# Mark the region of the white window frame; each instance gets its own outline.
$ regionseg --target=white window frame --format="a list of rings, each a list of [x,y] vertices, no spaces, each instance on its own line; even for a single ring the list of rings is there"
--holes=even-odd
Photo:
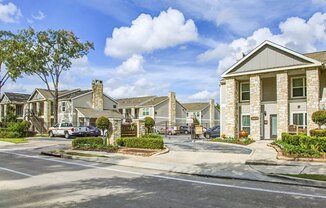
[[[250,100],[250,82],[241,82],[240,85],[240,101],[243,102],[249,102]],[[249,91],[243,91],[245,92],[249,92],[249,100],[243,100],[242,97],[242,93],[243,93],[242,89],[242,85],[244,85],[245,84],[249,84]]]
[[[306,87],[307,89],[306,82],[306,76],[300,76],[296,77],[291,77],[291,98],[306,98]],[[295,79],[303,79],[303,96],[293,96],[293,87],[294,89],[293,84],[293,80]],[[300,87],[295,87],[298,88]]]
[[[149,116],[150,114],[150,108],[143,108],[143,116]]]
[[[302,127],[303,129],[307,128],[307,123],[308,121],[306,117],[307,117],[307,112],[303,111],[293,111],[295,112],[291,112],[291,119],[290,117],[291,121],[291,125],[296,125],[296,126],[301,128]],[[301,126],[294,124],[294,114],[303,114],[303,125]]]
[[[61,111],[64,112],[66,111],[66,102],[62,102],[61,105]]]
[[[242,127],[239,129],[243,130],[243,127],[247,127],[248,128],[249,127],[250,131],[249,133],[248,131],[249,135],[251,131],[251,118],[250,114],[241,114],[241,123],[240,127]],[[249,126],[245,126],[243,126],[243,116],[249,116],[249,122],[250,122]]]

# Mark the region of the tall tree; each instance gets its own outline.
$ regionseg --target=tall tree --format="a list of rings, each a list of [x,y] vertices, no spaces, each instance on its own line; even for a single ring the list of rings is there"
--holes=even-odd
[[[16,35],[9,31],[0,31],[0,73],[5,73],[0,78],[0,94],[2,89],[2,88],[8,80],[9,79],[13,80],[14,81],[23,74],[22,73],[22,72],[19,65],[24,65],[18,57],[18,61],[17,59],[17,55],[22,53],[25,49],[26,45],[25,45],[21,42],[16,41],[19,39]],[[3,65],[4,67],[5,65],[6,69],[5,72],[3,67]]]
[[[18,31],[15,40],[20,43],[24,43],[26,47],[24,52],[20,54],[17,54],[25,66],[19,66],[23,72],[29,75],[37,75],[45,84],[50,93],[53,98],[54,110],[54,123],[58,122],[58,103],[59,91],[60,77],[63,71],[69,70],[72,64],[72,60],[80,58],[88,54],[91,49],[94,49],[94,43],[87,41],[83,43],[79,39],[73,32],[64,30],[54,30],[40,31],[38,32],[31,28]]]

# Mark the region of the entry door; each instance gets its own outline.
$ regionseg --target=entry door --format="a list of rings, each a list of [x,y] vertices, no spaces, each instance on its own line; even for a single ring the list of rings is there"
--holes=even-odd
[[[277,116],[276,114],[272,114],[271,116],[270,114],[270,138],[277,138]]]

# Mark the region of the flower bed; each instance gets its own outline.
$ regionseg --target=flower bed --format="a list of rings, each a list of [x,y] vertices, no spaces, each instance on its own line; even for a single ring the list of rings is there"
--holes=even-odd
[[[135,148],[154,149],[162,149],[164,148],[164,144],[163,139],[161,136],[150,137],[152,136],[145,135],[145,136],[139,138],[135,137],[120,138],[116,140],[116,144],[123,147],[131,148]]]

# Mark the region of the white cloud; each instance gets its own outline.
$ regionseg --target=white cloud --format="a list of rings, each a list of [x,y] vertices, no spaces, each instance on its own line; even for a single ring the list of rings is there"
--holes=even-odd
[[[22,16],[20,9],[14,4],[10,2],[11,3],[5,4],[0,3],[0,21],[1,21],[5,23],[14,23],[18,22],[19,18]]]
[[[198,35],[196,27],[192,19],[186,20],[181,12],[170,8],[166,11],[161,12],[159,16],[155,17],[151,17],[150,15],[144,14],[139,15],[136,19],[132,21],[132,25],[129,27],[122,27],[113,29],[112,37],[106,38],[105,54],[114,57],[128,57],[134,54],[140,54],[146,52],[151,52],[157,49],[162,49],[175,46],[187,42],[196,40]]]
[[[246,38],[240,38],[235,40],[228,44],[218,44],[216,48],[211,49],[203,53],[198,56],[199,61],[219,60],[218,69],[218,73],[220,74],[233,64],[236,62],[236,57],[238,53],[243,53],[247,54],[265,40],[269,40],[276,43],[302,53],[316,51],[318,47],[322,48],[326,47],[326,13],[316,13],[307,21],[298,17],[292,17],[279,24],[280,34],[273,34],[269,28],[261,28],[257,30],[250,36]]]
[[[45,14],[41,11],[37,11],[39,12],[35,15],[32,15],[32,18],[36,20],[43,20],[45,18]]]
[[[215,99],[218,95],[219,94],[218,91],[214,91],[202,90],[204,91],[200,91],[190,96],[189,95],[189,100],[198,101],[207,101],[211,99]]]
[[[143,72],[144,72],[143,63],[144,65],[144,60],[143,56],[139,55],[132,55],[130,58],[125,61],[119,66],[116,69],[116,71],[117,75],[122,76],[132,75],[135,74],[139,74]]]

